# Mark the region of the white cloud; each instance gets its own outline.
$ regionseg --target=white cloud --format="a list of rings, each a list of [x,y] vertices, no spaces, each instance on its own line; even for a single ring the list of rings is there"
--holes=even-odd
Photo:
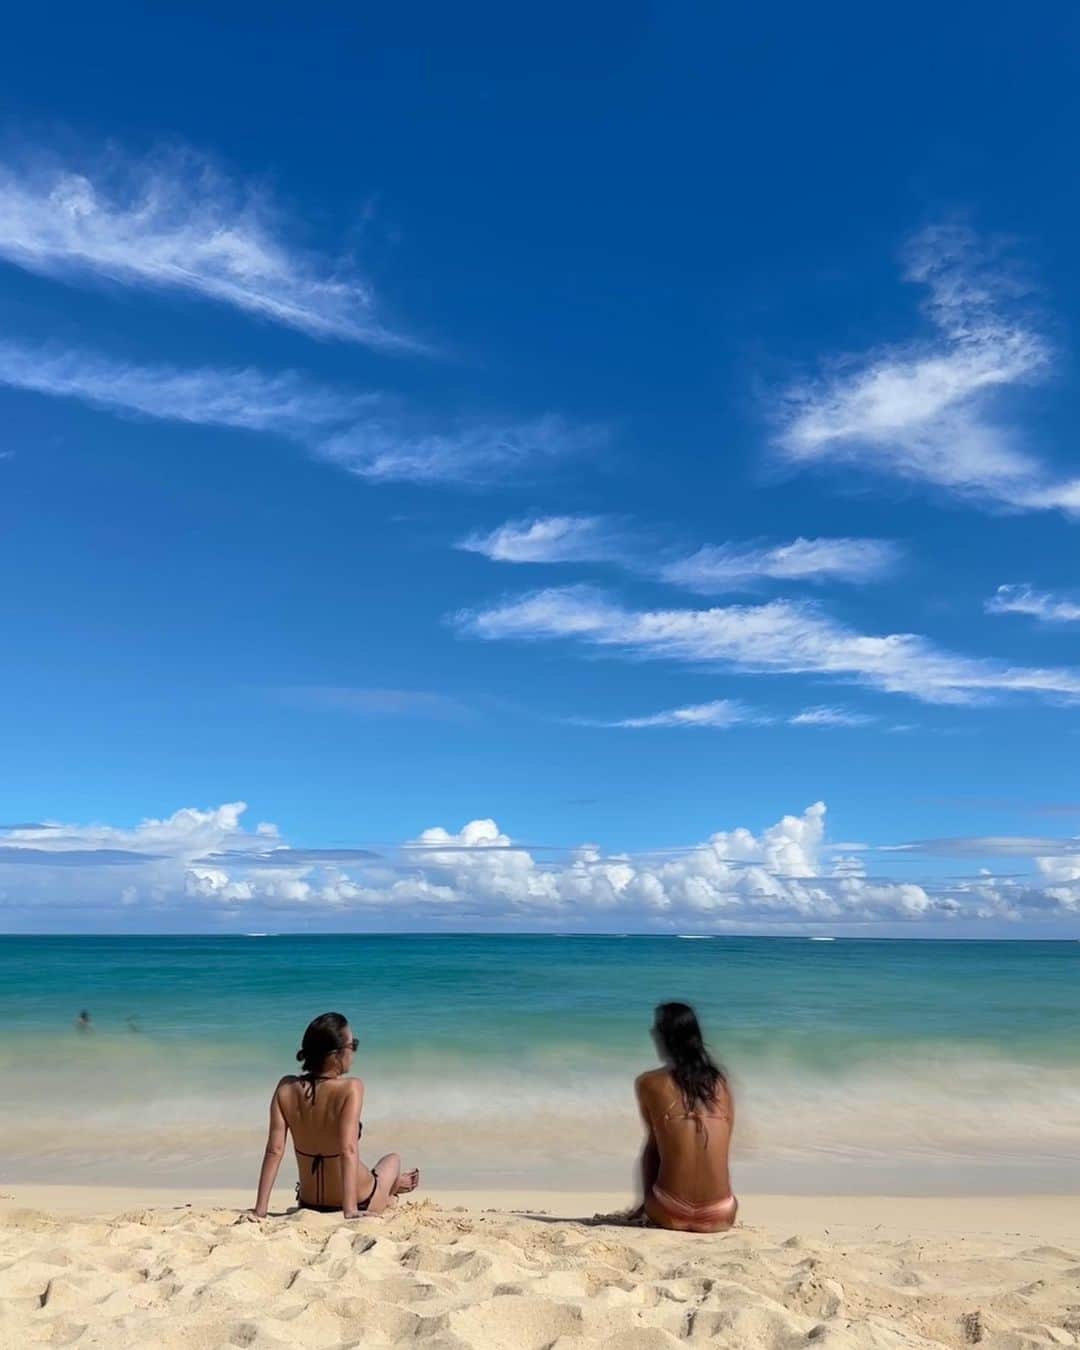
[[[256,893],[254,885],[249,881],[231,881],[228,872],[194,864],[187,868],[184,879],[184,894],[190,897],[211,900],[217,902],[244,902],[252,900]]]
[[[704,703],[666,710],[652,714],[609,721],[573,718],[574,724],[599,727],[639,729],[658,728],[705,728],[726,729],[738,725],[770,726],[779,720],[770,714],[751,707],[736,699],[720,699]],[[785,719],[789,726],[838,727],[857,727],[870,725],[878,721],[875,717],[832,706],[819,706],[805,709]]]
[[[591,844],[538,856],[535,849],[518,845],[490,819],[473,820],[456,832],[433,827],[383,857],[364,850],[292,849],[269,824],[249,833],[241,826],[242,802],[209,811],[185,810],[126,829],[101,825],[35,825],[0,832],[0,914],[6,927],[33,927],[43,909],[73,929],[145,922],[148,926],[204,928],[208,921],[241,927],[304,927],[318,921],[353,927],[520,928],[684,931],[772,931],[863,924],[940,924],[947,921],[1072,913],[1076,888],[1063,872],[1048,870],[1049,888],[986,877],[937,889],[908,880],[867,878],[857,858],[836,851],[825,842],[825,806],[819,802],[756,833],[743,827],[718,830],[699,845],[652,854],[606,854]],[[97,848],[133,854],[120,879],[114,866],[94,861]],[[53,857],[57,866],[25,866],[27,848]],[[80,860],[75,871],[60,860],[74,854]]]
[[[1068,623],[1080,621],[1080,603],[1048,593],[1037,591],[1026,585],[1001,585],[984,606],[988,613],[1005,614],[1011,613],[1027,615],[1047,623]]]
[[[785,580],[869,582],[890,574],[899,560],[899,551],[895,544],[884,540],[852,538],[799,538],[787,544],[756,548],[738,544],[704,547],[688,557],[663,565],[658,574],[665,581],[702,593],[719,593],[741,589],[762,578]]]
[[[1080,482],[1056,480],[1050,469],[1025,449],[1018,434],[995,414],[994,399],[1001,391],[1030,384],[1046,375],[1052,356],[1049,344],[1020,318],[1009,317],[1019,291],[1008,272],[982,251],[973,233],[958,227],[937,227],[917,235],[907,250],[906,279],[927,288],[926,313],[937,331],[935,338],[903,348],[885,348],[844,364],[835,375],[787,390],[784,424],[776,442],[781,453],[790,463],[841,462],[929,484],[966,498],[1018,510],[1058,508],[1070,512],[1080,511]]]
[[[599,445],[604,435],[598,428],[573,428],[554,415],[530,422],[497,424],[458,421],[450,431],[421,432],[407,412],[389,407],[378,395],[336,391],[290,371],[269,375],[254,369],[192,368],[140,365],[79,351],[0,341],[0,385],[54,397],[73,398],[117,414],[276,433],[304,445],[310,453],[369,480],[487,486],[502,478],[526,473],[552,459]]]
[[[835,622],[814,605],[781,600],[754,606],[731,606],[700,610],[637,611],[624,608],[590,587],[567,587],[537,591],[486,610],[460,612],[451,619],[463,633],[490,640],[536,640],[573,639],[628,655],[714,665],[745,673],[824,674],[935,703],[974,703],[1002,693],[1031,693],[1074,698],[1080,695],[1080,672],[1066,669],[1013,666],[987,659],[970,658],[937,649],[929,640],[914,634],[864,635]]]
[[[877,720],[870,715],[857,713],[833,706],[818,706],[803,710],[789,719],[789,724],[795,726],[814,726],[819,727],[842,726],[850,727],[867,725]]]
[[[1080,855],[1075,853],[1071,855],[1059,855],[1037,856],[1035,862],[1039,872],[1046,880],[1056,885],[1080,882]],[[1070,890],[1071,903],[1080,907],[1080,886]]]
[[[726,729],[739,724],[760,724],[769,720],[737,700],[721,699],[701,704],[672,709],[649,715],[596,724],[616,728],[672,728],[677,727]]]
[[[275,432],[298,439],[307,439],[313,432],[356,416],[373,401],[371,396],[342,394],[314,384],[294,372],[268,375],[253,369],[181,368],[170,366],[142,366],[75,351],[0,342],[0,384],[55,397],[74,398],[110,411],[159,419]]]
[[[1026,836],[1005,835],[1001,836],[958,836],[926,839],[895,845],[880,846],[883,852],[904,852],[930,856],[979,858],[988,857],[1032,857],[1041,856],[1069,857],[1080,854],[1080,838],[1070,837]]]
[[[163,819],[148,818],[129,828],[95,824],[70,826],[55,822],[28,823],[0,830],[0,850],[18,849],[24,853],[34,852],[63,862],[64,857],[74,852],[80,855],[100,851],[110,855],[127,851],[148,859],[188,860],[225,847],[261,851],[278,836],[274,826],[260,825],[255,834],[249,834],[240,826],[240,818],[247,809],[245,802],[230,802],[209,810],[184,808]],[[0,852],[0,860],[8,854]]]
[[[821,582],[835,580],[861,583],[879,579],[895,569],[902,553],[892,541],[855,538],[799,538],[784,544],[768,545],[740,542],[704,546],[690,556],[663,561],[650,541],[632,535],[626,523],[604,515],[561,515],[508,521],[488,533],[474,532],[457,545],[500,562],[527,563],[616,562],[631,571],[657,577],[665,582],[703,593],[718,593],[743,589],[763,579]]]
[[[481,554],[494,561],[517,563],[556,563],[600,561],[619,558],[625,547],[615,522],[604,516],[553,516],[509,521],[487,533],[474,532],[458,543],[460,549]]]
[[[244,312],[312,335],[387,347],[414,345],[386,327],[378,316],[371,289],[348,260],[330,263],[286,242],[279,214],[264,192],[232,183],[206,159],[190,153],[161,155],[139,163],[116,157],[91,175],[41,161],[28,168],[0,167],[0,258],[30,272],[67,281],[104,281],[155,290],[173,290],[224,303]]]
[[[529,472],[548,461],[603,445],[605,437],[602,429],[571,426],[558,416],[548,415],[529,422],[507,423],[462,423],[448,431],[422,428],[402,419],[390,420],[368,419],[326,440],[319,448],[320,455],[360,477],[374,481],[405,481],[434,484],[454,482],[483,488],[500,478]]]

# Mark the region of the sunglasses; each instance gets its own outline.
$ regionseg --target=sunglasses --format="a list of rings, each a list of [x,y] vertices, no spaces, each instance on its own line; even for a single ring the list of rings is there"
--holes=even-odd
[[[341,1048],[341,1050],[349,1049],[354,1053],[358,1050],[359,1041],[357,1037],[353,1037],[350,1041],[346,1042]]]

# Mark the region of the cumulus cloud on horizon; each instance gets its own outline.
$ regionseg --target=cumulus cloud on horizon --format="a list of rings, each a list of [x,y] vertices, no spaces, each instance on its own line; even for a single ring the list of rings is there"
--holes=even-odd
[[[244,804],[236,801],[211,810],[186,809],[127,828],[51,823],[21,825],[0,831],[0,922],[10,930],[33,929],[46,913],[50,930],[82,931],[99,927],[213,929],[341,927],[442,930],[493,929],[680,932],[785,931],[888,924],[936,926],[957,921],[1016,922],[1028,916],[1064,919],[1080,915],[1080,868],[1068,853],[1052,851],[1053,841],[1024,841],[1047,847],[1029,883],[989,875],[938,884],[868,876],[848,844],[829,847],[825,835],[826,807],[819,802],[756,833],[741,826],[719,830],[697,845],[651,853],[610,855],[591,845],[555,850],[517,844],[490,819],[473,820],[456,832],[433,826],[394,850],[292,848],[274,825],[243,826]]]

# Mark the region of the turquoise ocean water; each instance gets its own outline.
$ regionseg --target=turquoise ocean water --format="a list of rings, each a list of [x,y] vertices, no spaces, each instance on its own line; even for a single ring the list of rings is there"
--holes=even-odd
[[[331,1007],[347,1013],[361,1042],[356,1067],[367,1083],[367,1142],[415,1156],[439,1185],[627,1184],[638,1136],[632,1097],[632,1076],[655,1062],[648,1034],[653,1004],[676,997],[696,1004],[714,1051],[730,1070],[738,1101],[736,1175],[756,1190],[1080,1190],[1080,944],[1074,943],[551,936],[269,936],[242,937],[0,937],[0,1067],[7,1090],[0,1108],[0,1179],[246,1184],[255,1168],[269,1090],[290,1069],[305,1021]],[[72,1026],[81,1007],[92,1014],[90,1034]]]

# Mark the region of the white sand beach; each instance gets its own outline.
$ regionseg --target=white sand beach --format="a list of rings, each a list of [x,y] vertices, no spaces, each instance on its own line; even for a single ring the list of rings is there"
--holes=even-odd
[[[278,1192],[270,1219],[245,1223],[238,1212],[252,1199],[246,1192],[8,1186],[0,1199],[0,1346],[220,1348],[432,1346],[433,1350],[655,1350],[687,1344],[782,1350],[799,1345],[884,1348],[980,1345],[992,1350],[1080,1344],[1080,1202],[1067,1196],[999,1197],[745,1196],[739,1225],[727,1234],[703,1237],[586,1222],[626,1197],[583,1193],[442,1192],[403,1201],[389,1217],[346,1222],[339,1216],[289,1210],[289,1195]]]

